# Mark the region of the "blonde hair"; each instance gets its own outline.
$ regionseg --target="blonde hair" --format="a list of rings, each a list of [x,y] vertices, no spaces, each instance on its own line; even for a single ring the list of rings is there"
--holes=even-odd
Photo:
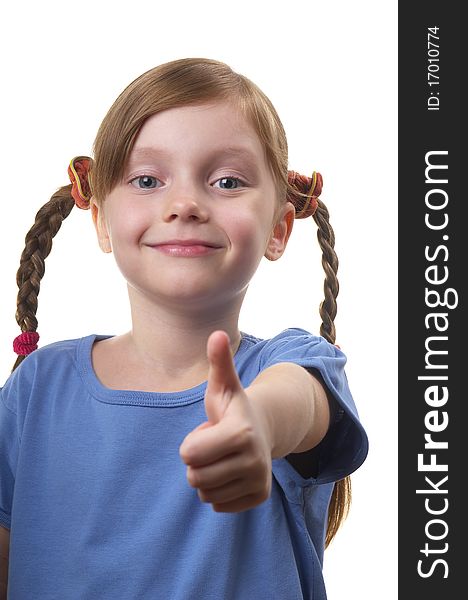
[[[165,63],[145,72],[126,87],[117,98],[101,123],[93,145],[94,158],[89,174],[89,182],[94,199],[98,206],[120,181],[139,131],[149,117],[166,109],[224,100],[234,103],[254,128],[265,150],[267,160],[276,181],[279,201],[292,201],[299,219],[313,214],[308,209],[310,179],[288,170],[288,144],[282,123],[273,105],[266,95],[248,78],[235,72],[226,63],[204,58],[185,58]],[[26,236],[25,245],[17,275],[18,293],[16,319],[23,332],[35,332],[37,328],[37,299],[44,270],[44,260],[51,251],[53,238],[74,205],[70,184],[58,189],[38,212],[33,226]],[[317,235],[322,252],[322,265],[325,271],[324,300],[318,308],[322,319],[320,334],[331,343],[335,343],[336,298],[339,290],[337,277],[338,261],[334,248],[335,239],[325,204],[317,198],[314,207],[313,217],[318,226]],[[350,477],[335,483],[330,503],[325,545],[330,543],[348,512],[351,498]],[[13,369],[17,367],[25,357],[19,355]]]

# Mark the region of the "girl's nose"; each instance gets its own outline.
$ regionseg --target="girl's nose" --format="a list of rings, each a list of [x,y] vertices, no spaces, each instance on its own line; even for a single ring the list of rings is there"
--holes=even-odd
[[[204,200],[201,199],[201,192],[188,192],[179,188],[179,190],[175,189],[169,191],[164,212],[164,221],[171,221],[178,218],[183,220],[198,221],[204,222],[208,220],[208,212]]]

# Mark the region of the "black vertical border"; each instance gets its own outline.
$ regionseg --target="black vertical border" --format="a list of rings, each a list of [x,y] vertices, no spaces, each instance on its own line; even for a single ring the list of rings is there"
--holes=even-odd
[[[398,560],[399,598],[433,600],[468,597],[466,581],[468,497],[464,489],[468,468],[468,427],[466,406],[468,402],[468,346],[468,328],[466,316],[468,265],[468,218],[465,214],[468,203],[468,187],[464,180],[468,175],[468,149],[467,88],[468,23],[461,14],[462,3],[430,1],[398,4],[398,244],[399,285],[398,366],[399,487]],[[423,462],[447,466],[447,471],[430,471],[418,468],[418,454],[424,454]],[[425,448],[428,433],[431,440],[448,444],[448,448]],[[439,43],[438,61],[428,59],[436,57],[435,46],[428,45],[428,40]],[[446,376],[448,380],[418,379],[422,376]],[[436,28],[439,39],[428,37],[429,28]],[[427,402],[428,388],[434,386],[428,398],[441,401],[438,405]],[[426,173],[427,160],[436,167]],[[440,229],[429,228],[426,219],[434,226],[447,225]],[[428,355],[428,349],[445,353]],[[429,307],[428,303],[437,304],[439,293],[441,305]],[[442,404],[444,393],[449,394],[446,402]],[[443,306],[444,299],[453,307]],[[440,432],[430,431],[439,426]]]

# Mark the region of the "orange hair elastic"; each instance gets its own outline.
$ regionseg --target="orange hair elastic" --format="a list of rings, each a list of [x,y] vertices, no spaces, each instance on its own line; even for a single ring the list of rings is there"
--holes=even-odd
[[[89,182],[89,172],[93,162],[92,158],[85,156],[76,156],[70,162],[68,168],[68,173],[72,186],[71,194],[77,206],[82,209],[89,209],[92,194]]]
[[[321,174],[314,171],[311,178],[305,176],[293,171],[288,171],[288,182],[299,191],[306,190],[308,189],[307,195],[303,207],[296,213],[295,218],[306,218],[314,215],[318,206],[318,198],[322,190],[323,180]]]

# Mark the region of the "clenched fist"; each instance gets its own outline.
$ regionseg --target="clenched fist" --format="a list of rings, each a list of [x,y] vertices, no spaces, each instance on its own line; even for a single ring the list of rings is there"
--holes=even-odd
[[[267,499],[271,490],[271,438],[266,415],[249,399],[249,390],[243,388],[236,371],[227,333],[223,331],[215,331],[209,337],[207,343],[207,355],[209,362],[208,383],[205,396],[205,408],[207,420],[187,435],[180,447],[180,455],[187,467],[187,478],[190,485],[196,489],[201,500],[212,504],[214,510],[218,512],[240,512],[254,507]]]

